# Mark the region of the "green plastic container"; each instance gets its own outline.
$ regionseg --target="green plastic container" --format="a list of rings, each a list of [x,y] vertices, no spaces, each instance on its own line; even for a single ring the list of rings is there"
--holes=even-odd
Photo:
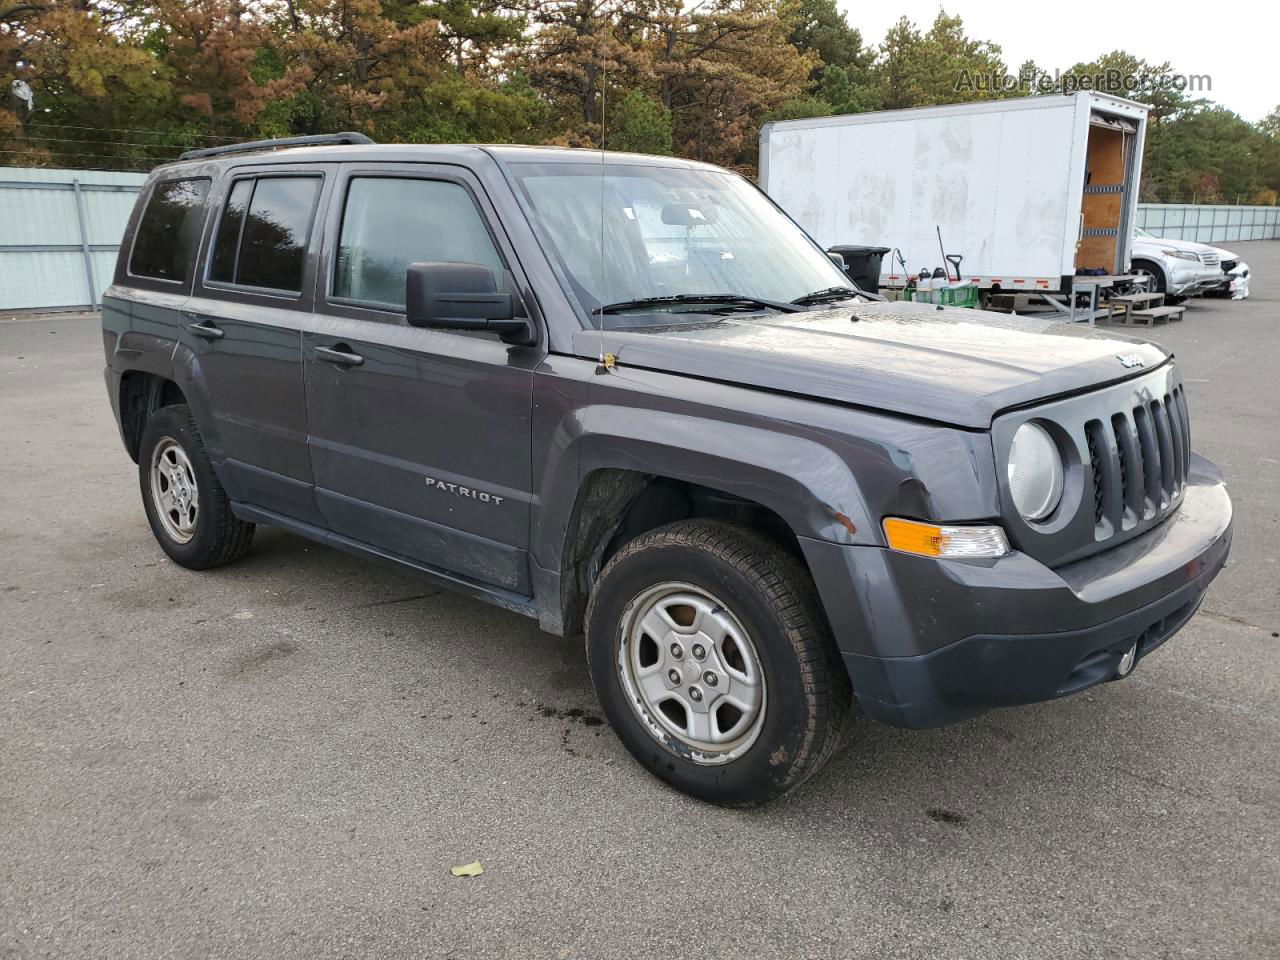
[[[915,287],[906,288],[903,292],[903,300],[965,308],[977,308],[979,300],[978,289],[974,284],[962,284],[954,286],[922,291],[918,291]]]

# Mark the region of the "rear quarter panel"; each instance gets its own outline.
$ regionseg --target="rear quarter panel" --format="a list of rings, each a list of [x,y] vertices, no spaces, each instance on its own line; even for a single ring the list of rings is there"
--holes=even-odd
[[[162,167],[153,172],[139,192],[119,249],[112,286],[105,291],[102,300],[102,323],[108,387],[114,409],[118,410],[120,379],[127,373],[137,371],[174,380],[174,355],[178,345],[181,316],[180,312],[190,295],[193,275],[200,251],[194,249],[187,279],[172,282],[130,275],[129,266],[138,225],[156,184],[168,179],[199,178],[216,179],[217,169],[209,164],[193,164],[177,168]],[[207,223],[210,204],[206,201],[204,216]]]

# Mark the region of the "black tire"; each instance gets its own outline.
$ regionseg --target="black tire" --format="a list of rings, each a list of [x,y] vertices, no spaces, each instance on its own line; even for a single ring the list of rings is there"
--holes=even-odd
[[[158,409],[148,420],[143,429],[138,460],[141,492],[145,510],[154,536],[168,556],[182,566],[196,570],[210,569],[237,560],[246,553],[252,542],[255,525],[240,520],[232,513],[229,500],[213,469],[188,405],[172,405]],[[168,529],[173,524],[161,519],[161,509],[153,492],[152,467],[159,447],[169,448],[169,441],[174,442],[186,456],[198,495],[193,534],[184,543]]]
[[[645,533],[623,546],[602,571],[587,609],[587,654],[594,688],[613,729],[634,757],[658,778],[701,800],[727,806],[748,806],[770,801],[810,779],[843,743],[851,705],[851,688],[810,577],[799,562],[774,542],[746,528],[720,521],[685,520]],[[698,762],[678,737],[655,730],[661,726],[639,696],[627,694],[624,678],[624,623],[635,604],[659,583],[684,583],[705,592],[727,609],[747,633],[764,679],[764,706],[755,737],[738,755],[713,765]]]

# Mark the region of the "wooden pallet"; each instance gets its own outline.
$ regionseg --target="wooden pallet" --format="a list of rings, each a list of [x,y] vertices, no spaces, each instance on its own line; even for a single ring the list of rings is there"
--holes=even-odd
[[[1140,292],[1131,294],[1112,296],[1105,302],[1108,312],[1107,321],[1114,321],[1119,314],[1127,314],[1134,310],[1158,308],[1164,306],[1164,294],[1157,292]]]
[[[1179,306],[1160,306],[1152,308],[1138,310],[1132,309],[1126,311],[1123,315],[1110,318],[1110,322],[1120,325],[1144,325],[1149,326],[1182,320],[1185,307]]]

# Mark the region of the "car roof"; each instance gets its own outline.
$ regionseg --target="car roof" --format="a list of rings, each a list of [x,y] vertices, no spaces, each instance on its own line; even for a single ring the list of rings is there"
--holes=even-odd
[[[319,162],[430,162],[474,165],[491,160],[503,165],[510,163],[618,163],[721,171],[718,166],[680,158],[588,149],[547,146],[451,144],[356,144],[348,145],[293,147],[275,150],[267,149],[231,153],[179,161],[157,167],[155,172],[167,174],[195,167],[206,169],[241,166]]]

